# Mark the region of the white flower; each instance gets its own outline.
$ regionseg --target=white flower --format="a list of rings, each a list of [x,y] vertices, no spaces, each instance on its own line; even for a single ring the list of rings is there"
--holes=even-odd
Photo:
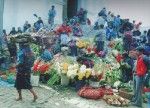
[[[72,80],[77,74],[77,69],[75,70],[69,70],[67,73],[67,77],[71,78]]]
[[[116,81],[114,84],[114,87],[118,88],[118,86],[122,83],[120,81]]]
[[[69,65],[68,68],[68,70],[73,70],[74,66],[75,65]]]
[[[78,69],[79,67],[79,65],[78,64],[74,64],[74,69]]]
[[[85,73],[86,73],[86,66],[84,65],[83,64],[80,68],[80,72]]]

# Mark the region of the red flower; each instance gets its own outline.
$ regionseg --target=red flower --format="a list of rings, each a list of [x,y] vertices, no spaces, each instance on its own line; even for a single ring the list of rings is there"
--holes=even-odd
[[[122,59],[121,53],[120,55],[119,53],[116,57],[117,62],[119,62],[120,63]]]
[[[47,71],[48,71],[50,65],[48,64],[44,64],[40,66],[39,69],[38,69],[41,74],[43,74]]]
[[[89,53],[93,50],[90,48],[91,47],[87,48],[88,53]]]
[[[95,46],[93,49],[93,50],[96,54],[97,52],[97,50]]]
[[[36,72],[38,71],[38,67],[40,63],[40,61],[38,61],[34,64],[33,69],[33,71]]]
[[[68,34],[72,32],[72,31],[71,27],[63,25],[61,26],[56,30],[57,34],[60,34],[64,32]]]

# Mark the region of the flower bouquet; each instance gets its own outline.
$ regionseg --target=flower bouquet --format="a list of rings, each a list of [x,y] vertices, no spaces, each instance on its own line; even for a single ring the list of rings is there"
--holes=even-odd
[[[38,86],[39,81],[40,77],[40,75],[42,75],[46,73],[47,73],[50,68],[52,64],[48,62],[43,61],[43,60],[38,59],[34,62],[34,66],[32,67],[33,75],[31,77],[31,81],[33,86]]]
[[[66,86],[67,85],[69,84],[69,80],[72,79],[74,79],[77,74],[78,68],[78,64],[74,63],[73,62],[71,59],[67,58],[67,59],[60,61],[62,62],[57,62],[56,64],[56,68],[61,77],[61,84]]]
[[[47,72],[52,64],[48,62],[46,62],[42,60],[39,60],[39,59],[35,61],[34,64],[34,65],[32,69],[33,70],[33,74],[36,75],[43,74]]]
[[[78,90],[82,88],[84,85],[85,87],[86,81],[90,78],[92,71],[92,69],[90,68],[86,68],[86,66],[85,65],[81,65],[81,66],[78,71],[77,73],[76,80],[76,84],[75,82],[76,86],[76,90]]]

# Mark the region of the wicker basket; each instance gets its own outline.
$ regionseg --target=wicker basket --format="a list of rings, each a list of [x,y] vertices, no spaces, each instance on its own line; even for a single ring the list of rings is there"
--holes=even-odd
[[[119,89],[119,96],[120,96],[124,98],[131,100],[133,96],[133,93],[131,92],[127,92],[127,91],[123,89]]]

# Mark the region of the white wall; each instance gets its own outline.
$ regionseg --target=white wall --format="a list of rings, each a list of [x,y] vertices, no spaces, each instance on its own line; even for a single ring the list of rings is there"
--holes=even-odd
[[[82,7],[88,10],[89,12],[88,17],[94,21],[96,19],[97,15],[98,12],[104,7],[105,7],[109,10],[113,12],[115,15],[120,14],[122,18],[130,18],[132,20],[141,21],[143,22],[143,26],[146,27],[150,27],[150,0],[79,0],[79,8]]]
[[[6,28],[8,34],[9,32],[12,27],[16,27],[16,28],[20,26],[22,27],[26,20],[27,20],[32,24],[38,19],[34,17],[33,14],[37,14],[38,16],[42,17],[43,21],[46,23],[47,23],[48,17],[48,10],[51,9],[51,5],[55,5],[55,6],[57,13],[56,19],[55,22],[58,23],[62,23],[62,16],[63,0],[5,0],[4,9],[4,20],[3,25],[5,30]]]
[[[3,23],[3,11],[4,5],[3,7],[4,3],[4,0],[0,0],[0,36],[2,36]]]

